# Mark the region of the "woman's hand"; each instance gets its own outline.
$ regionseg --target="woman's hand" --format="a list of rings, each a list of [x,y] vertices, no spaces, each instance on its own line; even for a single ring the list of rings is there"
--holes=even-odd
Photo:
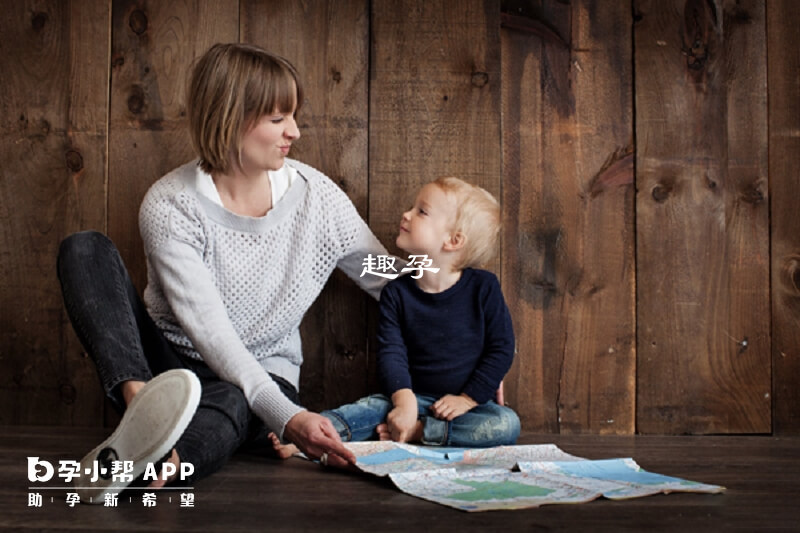
[[[327,459],[326,464],[342,468],[356,464],[356,457],[343,445],[339,436],[330,420],[316,413],[308,411],[302,411],[291,418],[284,429],[284,437],[295,445],[311,459],[320,459],[325,453]]]
[[[449,421],[467,412],[478,404],[468,395],[462,393],[458,396],[448,394],[436,401],[431,407],[432,412],[436,418]]]

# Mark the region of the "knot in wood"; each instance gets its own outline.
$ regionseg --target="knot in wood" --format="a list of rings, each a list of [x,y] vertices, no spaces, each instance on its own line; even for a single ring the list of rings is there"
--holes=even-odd
[[[129,21],[129,26],[135,34],[140,35],[147,31],[148,24],[148,20],[146,14],[141,10],[137,9],[130,14]]]
[[[136,85],[131,88],[131,93],[127,101],[127,105],[130,112],[134,114],[140,114],[144,110],[145,104],[145,97],[144,90],[140,86]]]
[[[753,205],[756,205],[764,201],[764,195],[757,184],[750,184],[742,193],[742,200]]]
[[[332,70],[332,78],[335,83],[340,83],[342,79],[342,73],[336,70]]]
[[[785,294],[800,298],[800,255],[794,254],[784,259],[780,275],[781,281],[781,285]]]
[[[41,12],[34,12],[31,19],[31,24],[33,29],[38,32],[42,30],[48,20],[48,16],[47,13]]]
[[[343,347],[339,346],[337,350],[340,356],[348,360],[354,360],[356,356],[356,353],[348,348]]]
[[[65,155],[66,165],[69,170],[73,172],[79,172],[83,167],[83,160],[82,155],[78,152],[74,150],[68,150]]]
[[[661,203],[665,202],[672,190],[670,186],[663,184],[659,184],[653,188],[651,193],[653,198],[656,202]]]
[[[793,272],[792,273],[791,278],[793,287],[796,293],[800,293],[800,268],[795,268]]]
[[[738,343],[739,346],[738,355],[740,355],[745,352],[748,348],[749,344],[748,339],[749,338],[745,336],[743,340],[739,342]]]
[[[685,52],[687,59],[687,68],[694,70],[699,70],[703,69],[708,58],[707,47],[704,42],[696,41],[692,46],[692,48]]]
[[[473,72],[471,77],[471,81],[472,85],[476,87],[481,88],[488,84],[489,78],[488,74],[485,72]]]
[[[59,395],[62,402],[66,404],[70,405],[74,403],[77,397],[77,392],[74,386],[68,383],[61,383],[59,386]]]

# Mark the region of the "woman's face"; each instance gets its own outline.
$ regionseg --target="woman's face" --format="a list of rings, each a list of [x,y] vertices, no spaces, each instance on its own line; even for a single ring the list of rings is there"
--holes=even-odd
[[[262,116],[243,136],[241,142],[241,163],[246,174],[263,171],[278,170],[284,165],[284,158],[288,155],[292,142],[301,136],[295,120],[294,110],[290,113],[282,113],[277,111],[271,114]]]

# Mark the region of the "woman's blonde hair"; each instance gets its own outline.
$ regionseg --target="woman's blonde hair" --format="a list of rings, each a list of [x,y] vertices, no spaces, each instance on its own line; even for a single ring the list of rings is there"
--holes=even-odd
[[[296,70],[288,60],[253,45],[233,43],[214,45],[199,59],[191,70],[186,99],[190,133],[193,146],[200,160],[200,167],[207,172],[228,172],[232,169],[231,153],[241,159],[240,144],[243,134],[263,116],[274,112],[289,113],[299,108],[303,99],[303,92]]]
[[[462,233],[466,239],[460,260],[454,267],[460,269],[485,265],[494,257],[498,235],[501,225],[499,203],[489,192],[482,188],[465,182],[455,177],[442,177],[433,182],[447,194],[453,196],[456,202],[456,217],[454,223],[453,230]]]

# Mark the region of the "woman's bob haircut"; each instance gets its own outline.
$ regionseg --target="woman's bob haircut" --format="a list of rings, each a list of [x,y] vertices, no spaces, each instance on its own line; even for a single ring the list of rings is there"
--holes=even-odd
[[[240,164],[240,146],[242,137],[262,116],[277,113],[284,114],[297,112],[303,100],[303,94],[296,70],[288,60],[253,45],[232,43],[234,44],[216,44],[197,60],[190,73],[186,99],[190,133],[192,144],[199,158],[199,165],[207,173],[229,173],[233,166],[232,156]]]

